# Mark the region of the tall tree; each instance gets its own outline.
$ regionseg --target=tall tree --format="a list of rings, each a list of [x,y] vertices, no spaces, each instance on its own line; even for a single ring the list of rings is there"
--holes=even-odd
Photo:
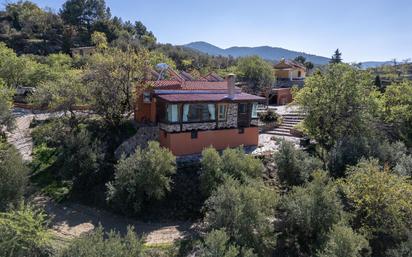
[[[267,62],[261,58],[257,56],[247,57],[241,58],[238,62],[237,68],[239,73],[240,78],[248,83],[250,87],[252,92],[258,93],[262,92],[266,98],[268,104],[270,94],[272,90],[273,84],[275,80],[274,71],[270,63]]]
[[[323,73],[317,73],[306,79],[304,88],[298,91],[295,96],[295,102],[300,105],[307,115],[304,121],[304,125],[307,130],[309,135],[313,138],[328,152],[339,142],[348,137],[353,136],[363,135],[367,132],[371,132],[371,125],[374,120],[375,108],[377,108],[373,79],[365,72],[345,64],[338,64],[334,65],[329,65]],[[321,155],[324,161],[326,156]]]
[[[110,13],[106,6],[105,0],[67,0],[63,5],[62,9],[60,10],[60,14],[64,21],[69,24],[79,27],[85,27],[90,30],[92,24],[100,20],[106,19],[110,17]]]
[[[145,86],[143,82],[146,74],[149,70],[148,66],[149,62],[148,52],[144,50],[139,51],[129,50],[125,52],[115,48],[111,48],[106,51],[94,54],[91,59],[85,79],[91,93],[93,109],[97,112],[98,115],[102,116],[108,125],[115,127],[124,120],[129,118],[130,114],[134,111],[137,91],[142,89]]]
[[[341,63],[342,61],[342,53],[338,50],[340,49],[336,49],[335,53],[333,54],[331,58],[330,63],[334,64],[337,63]]]

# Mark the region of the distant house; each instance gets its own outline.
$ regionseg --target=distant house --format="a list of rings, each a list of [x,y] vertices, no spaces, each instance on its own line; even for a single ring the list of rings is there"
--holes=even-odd
[[[228,147],[249,146],[258,146],[258,124],[257,107],[259,102],[265,102],[264,98],[242,92],[240,88],[235,86],[235,75],[229,75],[226,80],[213,73],[199,79],[194,79],[186,73],[178,73],[169,69],[168,80],[163,79],[148,81],[153,86],[140,94],[135,112],[135,120],[141,123],[149,123],[158,125],[160,133],[159,140],[161,145],[170,149],[174,155],[180,156],[200,153],[205,147],[212,146],[220,151]]]
[[[83,56],[88,56],[92,55],[95,51],[95,47],[93,46],[89,46],[87,47],[82,47],[70,48],[70,51],[72,56],[80,56],[85,57]]]
[[[293,101],[291,89],[294,86],[302,87],[306,76],[306,67],[300,63],[292,60],[288,60],[282,59],[281,61],[273,66],[276,78],[275,86],[269,99],[269,103],[273,105],[285,105]]]
[[[281,61],[273,66],[275,70],[275,75],[278,81],[279,80],[287,80],[291,81],[298,80],[302,80],[305,78],[306,74],[306,67],[300,63],[295,61],[282,59]]]

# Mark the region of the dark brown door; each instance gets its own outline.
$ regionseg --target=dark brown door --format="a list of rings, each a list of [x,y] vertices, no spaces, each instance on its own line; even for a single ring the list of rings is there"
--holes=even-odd
[[[251,112],[251,105],[248,103],[239,103],[238,106],[238,127],[248,127],[250,126]]]

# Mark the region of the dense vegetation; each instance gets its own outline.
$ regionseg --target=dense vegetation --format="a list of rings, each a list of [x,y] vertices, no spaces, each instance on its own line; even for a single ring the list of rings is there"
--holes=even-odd
[[[302,125],[304,133],[313,141],[308,149],[298,149],[290,142],[280,141],[277,153],[261,159],[247,154],[240,148],[219,152],[212,148],[204,149],[198,166],[181,167],[171,152],[150,141],[146,148],[136,148],[134,154],[116,159],[114,152],[123,141],[137,132],[129,118],[134,108],[134,94],[148,86],[143,83],[149,67],[160,62],[191,72],[195,77],[212,70],[220,73],[237,72],[242,80],[248,83],[250,90],[264,90],[274,79],[268,63],[256,57],[238,59],[206,56],[180,47],[156,44],[155,36],[139,22],[134,24],[112,17],[103,0],[68,0],[58,14],[42,9],[29,2],[8,3],[0,16],[0,83],[0,253],[7,257],[134,256],[223,256],[227,257],[284,256],[353,257],[410,256],[412,251],[412,82],[398,78],[385,87],[378,87],[373,73],[341,62],[340,51],[335,52],[334,62],[307,78],[303,88],[296,91],[295,102],[306,114]],[[196,234],[165,249],[150,249],[131,227],[124,235],[116,231],[106,232],[103,227],[57,247],[48,224],[48,218],[40,207],[31,202],[32,195],[46,195],[57,201],[69,200],[100,207],[125,215],[153,220],[168,218],[200,221]],[[37,88],[29,100],[36,105],[58,111],[63,115],[43,121],[33,121],[31,125],[34,148],[32,162],[23,161],[18,151],[5,140],[5,133],[13,129],[12,98],[17,86],[32,86]],[[71,47],[96,45],[95,54],[87,57],[70,57],[67,53]]]

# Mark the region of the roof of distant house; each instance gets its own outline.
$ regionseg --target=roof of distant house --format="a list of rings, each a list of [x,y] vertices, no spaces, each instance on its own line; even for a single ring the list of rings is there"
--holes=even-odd
[[[279,63],[275,64],[274,67],[276,69],[282,69],[293,68],[297,68],[306,69],[304,65],[296,61],[292,60],[290,60],[282,59]]]
[[[201,79],[204,80],[212,82],[220,82],[224,81],[224,79],[215,73],[213,72],[210,73],[202,77]]]

